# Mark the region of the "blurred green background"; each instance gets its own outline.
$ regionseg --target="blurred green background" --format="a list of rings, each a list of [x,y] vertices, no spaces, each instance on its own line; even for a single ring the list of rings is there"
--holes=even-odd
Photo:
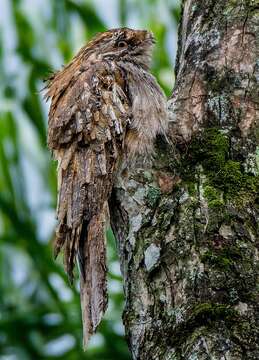
[[[61,65],[67,63],[83,44],[96,33],[112,27],[127,26],[152,30],[157,39],[152,70],[168,95],[173,85],[173,67],[176,50],[176,31],[179,18],[179,0],[91,0],[0,0],[0,356],[0,360],[29,359],[117,359],[130,359],[124,336],[124,331],[121,319],[123,304],[122,284],[115,244],[112,234],[108,235],[109,281],[109,308],[97,334],[93,337],[86,354],[82,350],[81,319],[78,286],[70,287],[62,266],[62,257],[55,262],[52,257],[51,245],[55,223],[56,183],[56,175],[55,166],[46,147],[46,133],[48,105],[43,102],[41,90],[44,85],[42,79],[46,78],[51,71],[59,69]]]

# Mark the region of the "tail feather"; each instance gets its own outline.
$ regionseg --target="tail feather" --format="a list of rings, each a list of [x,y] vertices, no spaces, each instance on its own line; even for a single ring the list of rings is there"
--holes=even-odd
[[[73,284],[73,277],[74,279],[73,272],[75,260],[75,257],[78,246],[80,235],[81,226],[76,227],[78,228],[73,228],[67,235],[67,237],[64,254],[64,259],[65,269],[68,275],[71,284],[72,282]]]
[[[111,180],[100,165],[100,148],[92,149],[88,147],[71,147],[54,152],[59,162],[58,170],[59,178],[58,186],[59,192],[57,212],[59,224],[56,231],[56,238],[54,246],[54,255],[56,257],[63,247],[64,253],[64,266],[71,284],[73,281],[73,271],[76,260],[78,262],[80,274],[80,289],[83,324],[84,340],[85,347],[90,337],[95,331],[107,306],[106,262],[105,261],[105,222],[108,217],[107,199],[111,184]],[[113,173],[111,168],[109,173]]]
[[[86,238],[83,247],[81,248],[82,252],[79,256],[83,259],[84,264],[83,268],[84,276],[81,276],[80,287],[83,328],[83,335],[84,349],[87,346],[89,339],[96,329],[101,320],[103,314],[107,307],[107,296],[106,265],[105,229],[105,214],[101,213],[91,219],[88,225]]]
[[[107,295],[107,284],[106,275],[107,271],[106,264],[106,243],[105,238],[106,220],[107,214],[103,210],[101,213],[93,217],[89,222],[85,220],[83,224],[72,230],[64,229],[62,226],[58,228],[56,240],[54,247],[54,254],[57,255],[62,247],[64,247],[64,259],[65,269],[69,277],[70,283],[73,283],[73,272],[75,257],[79,265],[80,277],[80,292],[82,316],[83,328],[83,342],[85,349],[91,336],[95,332],[107,307],[108,300]]]
[[[62,248],[63,247],[66,240],[66,232],[67,234],[66,225],[64,224],[59,224],[59,225],[56,230],[56,235],[54,244],[53,248],[54,258],[56,259]]]

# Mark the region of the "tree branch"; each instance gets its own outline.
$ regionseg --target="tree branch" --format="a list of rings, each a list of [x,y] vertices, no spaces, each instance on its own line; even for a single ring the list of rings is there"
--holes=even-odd
[[[112,212],[112,226],[117,238],[124,280],[126,302],[124,321],[131,351],[134,359],[257,359],[256,334],[256,240],[258,236],[258,164],[256,160],[258,109],[258,86],[256,82],[256,53],[258,37],[258,9],[253,1],[199,1],[187,0],[183,3],[182,20],[179,30],[179,44],[176,68],[177,77],[174,91],[169,101],[170,135],[175,145],[168,144],[162,139],[158,139],[156,157],[153,162],[139,162],[119,179],[111,200]]]

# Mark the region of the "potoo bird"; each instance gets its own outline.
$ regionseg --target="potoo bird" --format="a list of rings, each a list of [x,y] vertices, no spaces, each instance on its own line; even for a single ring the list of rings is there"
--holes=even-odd
[[[58,163],[58,197],[57,214],[58,222],[54,247],[55,257],[63,248],[65,269],[70,279],[73,280],[73,268],[77,259],[80,272],[80,290],[85,346],[98,325],[107,306],[105,230],[109,220],[108,200],[121,163],[152,152],[156,134],[167,132],[166,98],[156,80],[149,71],[151,52],[154,41],[153,35],[149,31],[118,28],[99,34],[78,52],[70,63],[51,77],[47,86],[46,97],[51,99],[48,127],[48,145]]]

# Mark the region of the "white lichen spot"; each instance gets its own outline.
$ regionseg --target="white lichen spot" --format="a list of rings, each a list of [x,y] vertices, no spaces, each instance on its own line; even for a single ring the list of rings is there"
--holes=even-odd
[[[197,353],[194,353],[190,355],[187,359],[188,360],[199,360],[198,355],[197,357]]]
[[[232,237],[233,235],[233,233],[230,226],[224,224],[222,225],[221,226],[219,230],[219,233],[222,237],[227,239]]]
[[[168,310],[168,315],[170,315],[174,317],[175,319],[176,324],[178,324],[184,321],[184,314],[185,310],[184,310],[179,307],[175,307],[174,309],[170,310]]]
[[[131,179],[129,180],[128,181],[127,188],[130,190],[138,188],[138,182],[134,181],[136,180]]]
[[[134,195],[133,196],[134,199],[140,203],[143,203],[144,200],[146,195],[147,190],[143,188],[138,188]]]
[[[240,315],[245,315],[247,313],[248,309],[248,305],[245,303],[240,302],[235,306],[235,310],[239,312]]]
[[[144,260],[145,266],[148,272],[149,272],[152,270],[158,265],[160,256],[160,251],[161,251],[160,247],[159,247],[154,244],[152,244],[145,250],[144,255]]]
[[[237,290],[233,288],[234,289],[230,289],[229,293],[229,297],[232,302],[236,302],[238,300],[239,296]]]
[[[139,214],[138,215],[131,217],[130,222],[130,228],[128,236],[128,239],[131,245],[134,246],[135,242],[135,233],[141,228],[142,220],[142,216],[143,215]]]
[[[178,358],[177,353],[176,355],[176,351],[173,347],[173,349],[169,348],[167,351],[167,352],[164,356],[165,360],[177,360]]]
[[[252,153],[248,154],[247,158],[244,164],[244,168],[246,172],[246,173],[250,173],[255,176],[259,175],[259,147],[257,147],[256,152],[255,154]]]
[[[204,264],[198,264],[198,266],[190,269],[188,275],[188,279],[189,277],[190,281],[194,283],[195,281],[200,280],[203,278],[204,274]]]
[[[166,297],[164,294],[161,294],[159,298],[159,299],[162,303],[166,303],[167,298]]]
[[[189,196],[189,193],[188,192],[184,192],[180,198],[179,200],[179,204],[183,204],[184,202],[188,200]]]
[[[209,108],[211,112],[215,114],[215,116],[219,119],[222,124],[227,123],[229,114],[228,116],[229,105],[228,101],[225,96],[214,96],[213,98],[209,98],[208,103]]]

